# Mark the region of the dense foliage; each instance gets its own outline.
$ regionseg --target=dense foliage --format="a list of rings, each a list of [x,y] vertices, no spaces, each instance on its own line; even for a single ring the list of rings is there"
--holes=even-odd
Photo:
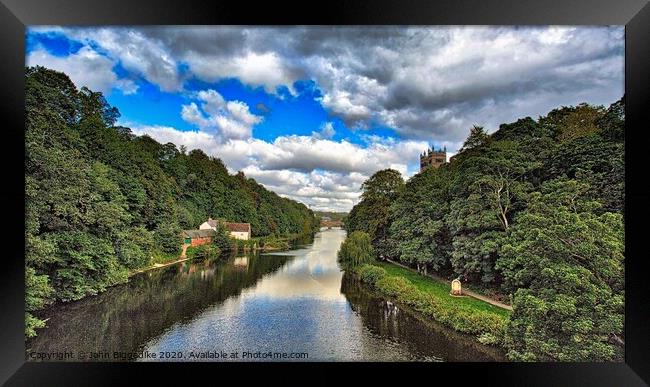
[[[382,268],[373,265],[365,264],[352,269],[359,275],[361,280],[386,295],[393,298],[402,303],[411,307],[429,317],[456,330],[475,335],[484,343],[494,344],[503,340],[504,333],[507,323],[507,317],[501,314],[478,309],[466,304],[460,304],[453,298],[447,294],[447,289],[444,289],[445,295],[434,294],[426,289],[422,289],[405,277],[397,275],[391,275]]]
[[[120,112],[107,103],[102,94],[83,88],[79,91],[65,74],[40,67],[26,68],[26,154],[25,167],[26,225],[27,335],[34,335],[33,328],[43,325],[30,314],[52,300],[71,300],[99,292],[109,286],[126,280],[130,270],[179,255],[181,248],[181,229],[195,229],[210,216],[234,222],[249,222],[254,236],[273,236],[311,232],[318,227],[312,211],[302,204],[279,196],[241,173],[230,175],[222,161],[199,150],[188,151],[171,143],[161,144],[147,136],[136,136],[127,128],[115,125]],[[225,251],[227,241],[219,240],[217,246]]]
[[[482,127],[474,126],[460,151],[448,164],[416,174],[401,187],[397,176],[391,178],[393,189],[384,192],[385,199],[374,195],[375,181],[386,180],[387,171],[380,171],[365,184],[362,200],[351,210],[347,224],[349,232],[360,230],[369,233],[378,256],[400,261],[424,271],[432,271],[450,278],[459,276],[465,281],[510,295],[514,309],[506,330],[505,341],[510,359],[580,361],[622,359],[624,282],[624,98],[607,108],[582,104],[575,107],[561,107],[536,120],[529,117],[502,126],[490,135]]]
[[[363,192],[361,198],[361,202],[354,206],[347,218],[346,223],[346,228],[349,232],[358,231],[363,231],[370,235],[373,246],[380,255],[390,254],[394,249],[394,243],[388,239],[389,231],[389,206],[397,197],[404,184],[403,178],[398,171],[391,169],[385,169],[376,173],[361,186]]]
[[[372,246],[370,237],[367,233],[360,231],[355,231],[348,235],[345,241],[341,245],[338,254],[338,261],[343,265],[347,267],[354,267],[363,264],[369,263],[374,261],[374,251]]]

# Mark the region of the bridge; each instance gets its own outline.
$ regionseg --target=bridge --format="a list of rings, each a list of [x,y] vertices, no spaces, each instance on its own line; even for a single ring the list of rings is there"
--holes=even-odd
[[[343,227],[344,225],[344,223],[342,221],[338,220],[321,220],[321,227],[325,227],[329,228],[336,227]]]

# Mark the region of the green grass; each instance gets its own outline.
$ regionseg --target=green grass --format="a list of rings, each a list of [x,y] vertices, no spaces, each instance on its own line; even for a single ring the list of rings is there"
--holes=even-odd
[[[424,276],[399,266],[386,262],[378,262],[374,265],[384,268],[389,275],[394,276],[398,276],[406,278],[420,290],[428,293],[434,296],[443,304],[452,305],[457,308],[478,310],[499,315],[505,317],[509,317],[511,312],[505,309],[497,307],[483,301],[470,297],[454,297],[450,295],[450,284],[441,282],[429,277]]]
[[[163,264],[174,261],[180,259],[180,251],[177,253],[168,253],[157,251],[153,253],[152,254],[152,258],[151,258],[149,263],[144,267],[147,267],[156,264]]]

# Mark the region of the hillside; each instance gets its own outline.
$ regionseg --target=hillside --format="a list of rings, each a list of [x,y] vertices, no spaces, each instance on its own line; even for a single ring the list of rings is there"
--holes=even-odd
[[[187,151],[171,143],[161,144],[146,136],[134,136],[128,127],[114,126],[120,115],[118,110],[108,104],[102,94],[83,88],[79,91],[65,74],[39,67],[26,69],[26,156],[25,160],[27,312],[35,311],[54,300],[71,300],[102,291],[108,286],[125,281],[129,271],[145,266],[160,257],[173,257],[180,253],[180,233],[182,229],[195,229],[210,216],[230,221],[251,223],[253,236],[278,236],[311,232],[318,227],[314,214],[305,205],[279,196],[241,173],[230,175],[222,161],[199,150]],[[32,327],[42,325],[28,313],[27,332],[33,334]]]

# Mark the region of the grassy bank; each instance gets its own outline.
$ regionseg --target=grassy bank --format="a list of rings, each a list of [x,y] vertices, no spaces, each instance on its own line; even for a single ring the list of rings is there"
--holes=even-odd
[[[455,297],[450,295],[450,283],[438,281],[434,279],[417,273],[399,266],[386,262],[378,262],[376,265],[383,268],[389,274],[395,276],[401,276],[412,282],[419,290],[431,293],[443,302],[452,303],[458,307],[465,308],[469,308],[490,313],[494,313],[507,318],[512,313],[507,310],[497,307],[471,297]],[[464,283],[463,287],[467,286]]]
[[[449,285],[389,263],[377,263],[358,266],[352,269],[362,282],[372,287],[384,295],[408,306],[427,317],[460,332],[471,334],[476,336],[480,343],[495,345],[502,345],[504,332],[506,327],[510,312],[479,300],[468,297],[454,297],[449,294]]]

